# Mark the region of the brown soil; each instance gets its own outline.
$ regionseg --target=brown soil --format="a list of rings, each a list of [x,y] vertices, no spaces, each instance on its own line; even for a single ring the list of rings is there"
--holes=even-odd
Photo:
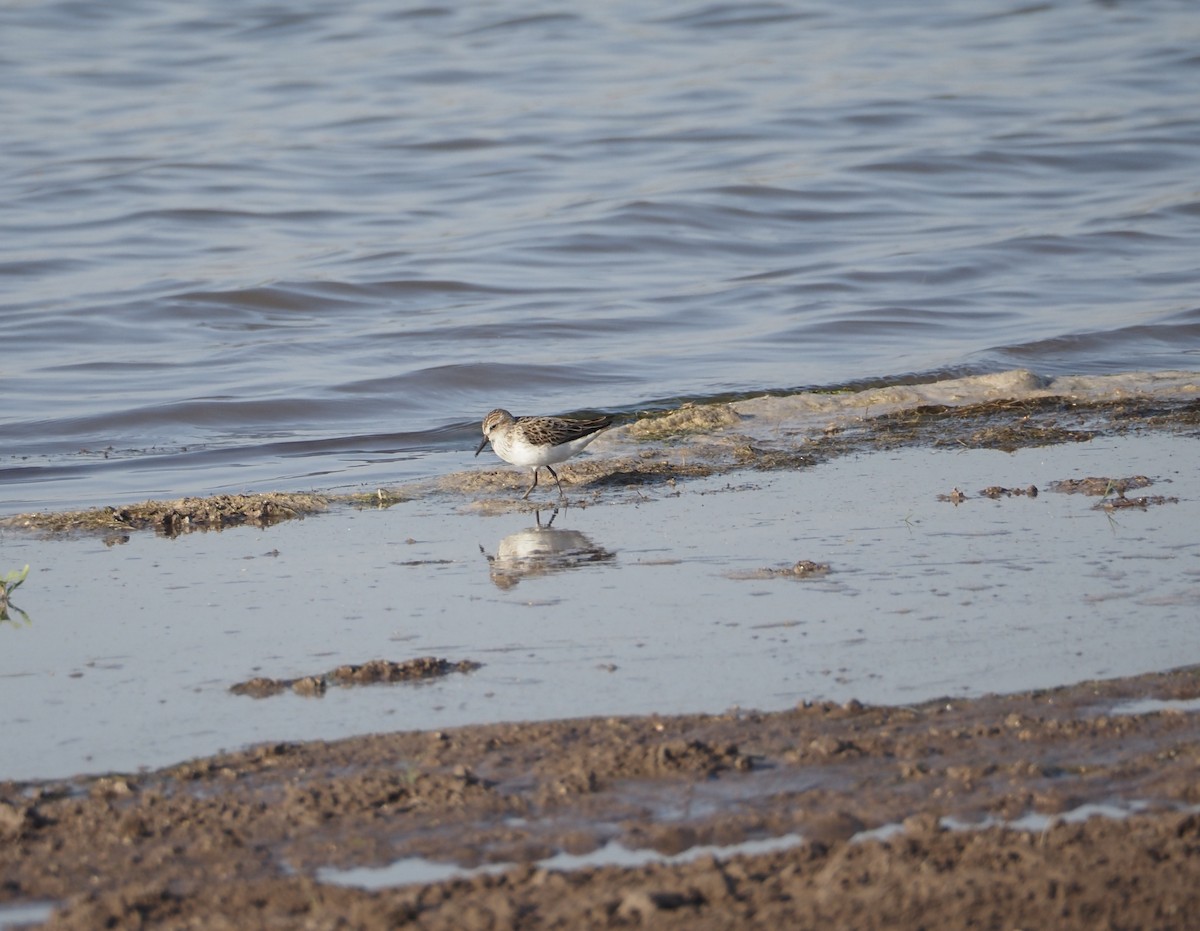
[[[1137,476],[1118,478],[1092,476],[1081,479],[1070,479],[1052,482],[1049,487],[1051,491],[1069,494],[1083,494],[1089,496],[1107,496],[1115,494],[1124,495],[1128,490],[1144,488],[1152,484],[1151,480],[1144,476]]]
[[[1158,495],[1127,497],[1125,492],[1129,489],[1146,487],[1154,483],[1143,475],[1126,478],[1091,477],[1083,479],[1071,479],[1050,482],[1048,489],[1053,492],[1094,496],[1102,496],[1102,500],[1093,505],[1093,509],[1110,511],[1128,508],[1147,509],[1152,506],[1180,503],[1178,497]],[[980,496],[995,500],[1019,496],[1037,497],[1039,493],[1036,486],[1031,485],[1025,488],[1008,488],[1000,486],[990,486],[979,491]],[[969,499],[968,495],[956,488],[951,493],[938,495],[937,500],[958,505]]]
[[[934,701],[910,709],[819,704],[780,713],[599,719],[487,726],[258,747],[153,772],[30,784],[0,783],[0,902],[51,900],[60,905],[46,926],[53,928],[757,928],[1187,928],[1200,912],[1200,715],[1177,711],[1118,715],[1113,707],[1132,698],[1193,699],[1200,695],[1200,667],[1005,697]],[[610,843],[672,855],[693,848],[796,833],[805,843],[770,854],[712,856],[632,868],[597,866],[559,872],[536,864],[556,852],[587,853]],[[464,865],[512,864],[439,883],[364,890],[322,881],[320,869],[384,864],[406,856]],[[1146,807],[1128,818],[1057,819],[1087,803]],[[1048,816],[1031,831],[979,824],[984,818],[1013,819],[1033,812]],[[889,824],[902,826],[884,839],[854,836]],[[970,830],[946,829],[946,818],[980,825]]]
[[[345,664],[326,673],[309,675],[293,679],[257,677],[230,686],[231,693],[257,698],[265,698],[290,690],[302,695],[323,696],[329,683],[340,686],[350,686],[417,681],[446,676],[453,672],[467,673],[479,669],[481,664],[466,660],[455,663],[434,657],[423,657],[398,663],[381,659],[372,660],[362,664]]]
[[[120,507],[105,507],[72,512],[22,514],[0,521],[0,526],[60,533],[71,531],[100,531],[108,533],[151,528],[166,536],[174,536],[198,530],[218,530],[247,524],[261,527],[323,511],[328,507],[330,499],[323,495],[275,492],[249,495],[219,495],[208,497],[191,497],[167,501],[148,501]]]
[[[861,419],[851,424],[764,447],[762,441],[735,434],[708,435],[736,427],[741,418],[728,404],[685,405],[678,410],[643,415],[627,425],[630,437],[646,444],[633,456],[576,460],[559,467],[562,484],[576,487],[597,499],[610,489],[673,488],[677,480],[747,470],[803,469],[841,456],[908,446],[1013,450],[1150,430],[1195,435],[1200,422],[1200,401],[1141,398],[1083,401],[1065,397],[999,400],[961,406],[929,405]],[[263,526],[323,511],[333,506],[386,507],[438,492],[484,496],[473,505],[485,513],[537,509],[545,503],[493,496],[523,490],[528,477],[519,470],[504,468],[457,473],[422,483],[352,495],[271,492],[147,502],[71,512],[29,513],[0,518],[0,527],[48,533],[101,532],[120,542],[130,530],[150,529],[167,536],[246,525]],[[1099,508],[1142,507],[1174,501],[1163,497],[1124,500],[1124,487],[1061,489],[1115,497],[1098,504]],[[967,497],[956,489],[943,500],[959,503]],[[590,498],[576,496],[571,506],[586,507]],[[996,489],[997,494],[1020,494],[1020,490]]]

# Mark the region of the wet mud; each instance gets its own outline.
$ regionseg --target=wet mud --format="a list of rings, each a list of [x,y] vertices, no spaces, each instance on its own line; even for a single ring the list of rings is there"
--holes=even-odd
[[[686,405],[676,410],[643,414],[611,430],[638,444],[636,454],[595,457],[563,463],[558,470],[562,484],[572,492],[571,506],[585,507],[618,490],[638,496],[645,490],[671,494],[677,481],[745,470],[802,469],[843,456],[911,446],[1009,451],[1147,431],[1164,431],[1193,435],[1200,431],[1200,400],[1147,397],[1082,400],[1066,396],[995,400],[961,405],[928,404],[836,423],[819,432],[772,429],[768,436],[737,432],[740,426],[749,429],[755,418],[741,415],[728,403]],[[503,468],[455,473],[426,482],[356,494],[271,493],[190,498],[66,512],[22,514],[0,519],[0,527],[55,533],[79,531],[117,535],[132,530],[150,529],[167,536],[247,525],[260,527],[317,513],[334,506],[383,507],[441,493],[476,497],[472,507],[486,514],[539,509],[545,502],[520,500],[527,478],[518,470]],[[1171,503],[1168,497],[1148,497],[1134,504],[1121,502],[1125,489],[1113,487],[1107,508]],[[945,500],[965,497],[957,490]]]
[[[3,527],[58,533],[77,531],[103,532],[109,534],[125,531],[151,529],[165,536],[176,536],[193,531],[218,530],[245,525],[262,527],[324,511],[330,505],[330,498],[316,494],[269,492],[271,493],[182,498],[170,501],[149,501],[117,507],[92,508],[80,511],[24,514],[0,520]]]
[[[1100,496],[1102,500],[1093,505],[1093,509],[1110,511],[1131,508],[1146,509],[1152,506],[1178,503],[1178,497],[1161,495],[1127,496],[1127,490],[1144,488],[1154,484],[1147,476],[1133,476],[1124,478],[1089,477],[1081,479],[1071,479],[1052,483],[1050,490],[1070,494],[1083,494],[1089,496]]]
[[[153,771],[35,782],[0,782],[0,924],[12,908],[48,903],[48,928],[712,928],[848,927],[881,929],[1193,927],[1200,903],[1200,666],[1006,696],[938,700],[904,708],[818,702],[775,713],[597,718],[380,734],[330,742],[272,743]],[[576,507],[600,498],[673,493],[675,480],[739,470],[800,468],[838,456],[909,445],[1011,449],[1154,429],[1196,435],[1200,404],[1152,399],[1078,403],[1063,397],[956,406],[928,405],[799,436],[738,433],[747,424],[731,404],[653,415],[628,426],[636,453],[567,463],[560,472]],[[518,500],[523,475],[481,470],[366,496],[224,496],[58,515],[21,515],[3,524],[43,532],[152,530],[166,535],[291,519],[336,505],[380,506],[436,493],[477,496],[471,507],[500,511],[538,507]],[[578,533],[539,525],[486,556],[494,585],[508,589],[531,575],[613,557]],[[328,686],[416,680],[473,667],[428,657],[405,664],[381,660],[290,680],[254,679],[234,689],[260,698],[286,690],[319,696]],[[1152,480],[1116,474],[1047,484],[1040,492],[1091,495],[1104,509],[1170,504],[1168,496],[1138,495]],[[752,579],[817,579],[837,566],[793,558],[743,575]],[[996,486],[938,496],[957,505],[1035,496],[1038,488]]]
[[[1200,904],[1200,716],[1186,709],[1200,696],[1200,667],[1009,696],[934,701],[907,708],[821,703],[773,713],[587,719],[368,736],[334,742],[280,743],[197,760],[155,772],[0,786],[0,903],[52,902],[48,928],[146,927],[199,928],[727,928],[1189,927]],[[352,870],[401,862],[461,867],[460,875],[435,882],[405,882],[403,871],[387,881],[354,884]],[[762,853],[722,853],[723,848],[753,839],[795,837],[796,843]],[[638,852],[653,862],[628,867],[602,859],[612,849]],[[555,868],[552,856],[580,856],[577,869]],[[1124,817],[1083,818],[1091,805]],[[1153,711],[1133,714],[1146,698],[1166,702]]]
[[[830,564],[806,559],[802,559],[789,566],[783,567],[765,567],[757,570],[728,572],[730,578],[742,580],[759,580],[777,578],[803,579],[827,576],[831,570]]]
[[[1093,505],[1093,509],[1110,511],[1126,508],[1146,509],[1152,506],[1179,503],[1179,499],[1173,496],[1153,495],[1128,497],[1126,493],[1129,489],[1140,489],[1154,484],[1152,480],[1144,476],[1118,478],[1089,476],[1081,479],[1068,479],[1051,482],[1048,487],[1049,492],[1090,496],[1099,496],[1102,500]],[[1040,492],[1035,485],[1025,487],[1009,488],[1001,486],[990,486],[979,491],[977,496],[994,500],[1016,497],[1036,498]],[[955,487],[950,493],[938,494],[937,500],[951,503],[957,506],[972,497]]]
[[[300,695],[319,696],[324,695],[329,685],[345,687],[367,685],[426,681],[456,673],[468,673],[480,668],[481,664],[466,660],[456,662],[434,657],[423,657],[401,662],[379,659],[360,664],[344,664],[326,673],[313,674],[290,679],[263,677],[256,677],[230,686],[230,693],[257,698],[266,698],[290,690]]]

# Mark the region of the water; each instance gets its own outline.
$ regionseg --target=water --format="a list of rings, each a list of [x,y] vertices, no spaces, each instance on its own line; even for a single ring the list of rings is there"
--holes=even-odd
[[[88,534],[60,540],[13,533],[3,543],[7,564],[32,568],[12,600],[28,617],[0,624],[0,779],[47,778],[160,765],[253,743],[497,722],[603,715],[784,709],[812,699],[902,705],[1145,673],[1200,662],[1199,438],[1153,434],[1017,451],[903,449],[835,459],[810,469],[726,475],[655,486],[605,489],[601,505],[534,514],[512,511],[489,515],[463,507],[460,493],[441,492],[382,510],[337,509],[303,521],[164,539],[144,531],[119,544]],[[377,658],[398,660],[427,655],[480,662],[482,668],[425,683],[329,689],[321,699],[288,692],[259,700],[230,693],[230,685],[257,676],[291,679]],[[1155,480],[1142,494],[1178,497],[1178,502],[1106,513],[1093,507],[1097,499],[1047,490],[1063,478],[1140,475]],[[990,501],[979,489],[1032,485],[1043,493]],[[800,578],[785,571],[800,559],[829,564],[829,573]],[[969,496],[958,506],[937,499],[957,486]]]
[[[605,866],[638,867],[653,864],[674,864],[691,862],[707,856],[724,859],[742,855],[751,856],[796,848],[805,841],[798,833],[779,837],[750,840],[728,845],[697,845],[677,854],[669,855],[650,849],[630,849],[613,840],[586,854],[557,853],[532,863],[536,868],[565,872]],[[416,883],[430,883],[490,873],[500,873],[510,868],[513,863],[506,862],[468,868],[452,863],[442,863],[419,857],[407,857],[381,867],[359,867],[344,869],[326,868],[318,869],[316,874],[319,881],[339,885],[370,889],[381,889]]]
[[[61,0],[0,6],[0,348],[0,513],[219,491],[366,486],[452,471],[469,458],[483,413],[500,403],[520,413],[596,409],[629,413],[667,401],[806,386],[864,385],[1024,367],[1049,376],[1197,368],[1200,359],[1196,155],[1200,148],[1200,10],[1191,2],[1027,4],[1011,0],[890,4],[839,2],[583,4],[207,3]]]
[[[724,860],[741,855],[750,856],[795,848],[804,843],[804,837],[794,833],[771,838],[752,840],[726,845],[697,845],[677,854],[664,854],[652,849],[629,849],[613,840],[589,853],[580,855],[561,852],[534,862],[536,868],[563,872],[613,865],[627,867],[690,862],[708,856]],[[436,882],[500,872],[511,868],[512,862],[491,863],[480,866],[468,867],[416,857],[406,857],[380,867],[324,868],[317,870],[317,878],[323,882],[368,889],[382,889],[411,884]],[[1032,812],[1014,820],[990,816],[975,824],[947,816],[940,819],[940,826],[949,830],[980,830],[998,826],[1017,830],[1045,832],[1056,823],[1082,823],[1093,817],[1123,819],[1152,807],[1147,802],[1135,800],[1127,804],[1087,803],[1065,812],[1048,815]],[[851,842],[886,841],[905,832],[902,824],[892,823],[856,833]],[[1189,810],[1200,810],[1200,806],[1190,806]]]
[[[0,905],[0,931],[7,931],[12,928],[24,928],[34,924],[39,924],[48,920],[56,907],[57,903],[45,901],[36,901]]]

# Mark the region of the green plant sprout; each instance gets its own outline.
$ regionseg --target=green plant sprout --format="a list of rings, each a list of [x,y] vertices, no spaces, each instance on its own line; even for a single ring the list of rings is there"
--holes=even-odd
[[[21,615],[25,622],[29,622],[28,614],[10,602],[10,595],[25,581],[30,569],[28,564],[21,570],[14,570],[5,575],[0,581],[0,621],[10,621],[9,608]]]

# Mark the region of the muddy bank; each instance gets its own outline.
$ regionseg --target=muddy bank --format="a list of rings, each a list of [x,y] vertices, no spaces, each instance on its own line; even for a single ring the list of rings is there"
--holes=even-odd
[[[1186,927],[1200,905],[1200,718],[1191,710],[1200,694],[1200,668],[1010,696],[935,701],[908,708],[819,704],[771,714],[593,719],[389,734],[326,742],[267,745],[147,773],[0,786],[0,902],[57,902],[46,927],[310,927],[539,928],[855,926],[861,928],[1062,927]],[[562,853],[602,857],[615,848],[677,856],[703,846],[796,835],[794,847],[755,855],[712,854],[632,867],[593,864],[561,871],[538,862]],[[404,885],[404,870],[362,889],[349,884],[352,868],[384,866],[407,858],[413,863],[495,867],[435,883]],[[1075,817],[1096,804],[1138,813],[1120,820]],[[1020,831],[997,823],[1041,814]],[[1148,698],[1169,703],[1131,714]]]
[[[468,673],[480,667],[480,663],[464,660],[455,663],[437,657],[422,657],[401,662],[382,659],[374,659],[361,664],[345,664],[327,672],[291,678],[256,677],[230,686],[230,693],[257,698],[267,698],[290,690],[302,695],[323,696],[330,684],[343,687],[402,682],[417,682],[438,678],[455,672]]]
[[[918,387],[933,397],[954,396],[953,386],[979,380],[969,378],[904,389],[901,402],[881,391],[857,392],[854,403],[828,411],[832,419],[818,430],[797,420],[824,397],[819,395],[770,396],[741,402],[686,405],[676,410],[628,416],[604,437],[615,451],[565,463],[558,468],[563,485],[574,490],[573,506],[612,499],[614,491],[641,497],[643,488],[671,492],[677,481],[747,470],[803,469],[841,457],[903,447],[1014,450],[1154,431],[1193,435],[1200,429],[1200,404],[1191,388],[1181,397],[1145,396],[1079,397],[1049,393],[1028,394],[967,403],[928,403]],[[537,509],[542,503],[516,499],[528,479],[518,470],[499,468],[457,472],[427,481],[353,494],[276,492],[186,498],[64,512],[19,514],[0,519],[0,527],[54,533],[77,531],[106,533],[118,541],[127,531],[149,529],[166,536],[244,526],[264,527],[342,506],[382,508],[439,493],[474,496],[476,509],[486,513]],[[872,404],[885,411],[871,414]]]
[[[265,527],[286,520],[296,519],[326,510],[330,502],[328,497],[316,494],[293,494],[272,492],[260,494],[190,497],[167,501],[152,500],[123,506],[98,507],[81,511],[21,514],[4,519],[0,525],[11,528],[57,533],[76,531],[99,532],[112,535],[135,530],[152,529],[167,537],[200,530],[219,530],[242,525]]]
[[[602,718],[401,732],[327,742],[275,742],[144,773],[0,784],[0,925],[10,904],[50,903],[49,928],[127,927],[730,928],[1186,927],[1200,905],[1200,668],[992,698],[938,700],[908,707],[820,703],[781,712]],[[745,637],[705,641],[695,658],[679,654],[678,643],[706,632],[695,624],[676,634],[654,627],[627,631],[655,675],[637,668],[638,656],[579,640],[603,662],[570,666],[570,682],[550,683],[555,715],[568,694],[637,689],[639,675],[655,683],[654,701],[708,656],[749,657],[746,678],[782,678],[814,659],[823,629],[858,635],[860,652],[903,623],[898,613],[871,629],[874,591],[921,623],[903,635],[929,644],[920,672],[982,648],[990,668],[1028,665],[1047,653],[1045,647],[1005,654],[1006,641],[1023,636],[974,605],[982,590],[1008,604],[1010,580],[1062,557],[1029,548],[1056,539],[1039,512],[1021,511],[1017,534],[986,536],[963,576],[942,577],[938,587],[958,628],[931,628],[941,615],[922,598],[923,575],[907,583],[911,528],[899,563],[868,538],[840,542],[852,525],[844,513],[831,514],[831,531],[814,532],[817,509],[805,491],[794,511],[810,535],[796,551],[794,529],[766,538],[776,561],[731,546],[702,555],[735,585],[765,581],[749,607],[699,573],[677,548],[647,549],[655,523],[590,519],[608,507],[571,512],[571,521],[428,543],[436,535],[403,507],[382,514],[353,512],[432,494],[499,513],[538,505],[517,500],[525,479],[513,469],[474,471],[356,499],[283,495],[163,503],[10,521],[7,526],[56,531],[94,529],[128,543],[159,544],[143,527],[171,537],[195,529],[261,526],[338,505],[357,520],[353,534],[286,535],[237,554],[236,599],[222,602],[209,574],[196,577],[204,608],[171,636],[184,638],[220,604],[249,627],[247,606],[279,602],[303,578],[306,601],[282,617],[303,614],[323,578],[358,578],[363,592],[387,592],[355,606],[354,637],[393,644],[397,625],[384,612],[402,599],[418,617],[439,618],[437,643],[471,643],[487,661],[479,672],[440,661],[355,665],[299,677],[242,682],[250,695],[284,691],[320,695],[327,684],[410,679],[409,672],[474,684],[508,659],[511,641],[539,662],[537,675],[548,679],[564,653],[539,654],[546,620],[532,613],[562,597],[560,616],[583,612],[598,599],[606,624],[642,607],[606,599],[630,584],[597,585],[572,602],[560,589],[532,592],[533,581],[615,565],[660,586],[669,566],[688,596],[671,602],[712,625],[753,617]],[[1144,431],[1192,436],[1198,427],[1196,401],[1130,399],[1081,403],[1063,396],[964,405],[926,404],[790,434],[749,403],[643,419],[626,428],[638,447],[569,463],[562,474],[573,504],[658,501],[665,512],[687,486],[686,478],[757,469],[756,484],[861,451],[928,445],[955,449],[1087,448],[1086,439]],[[1042,600],[1018,603],[1030,626],[1045,627],[1082,603],[1136,616],[1138,638],[1158,624],[1172,663],[1192,657],[1164,632],[1190,622],[1192,572],[1187,566],[1156,576],[1158,588],[1129,597],[1114,553],[1160,565],[1165,525],[1132,523],[1133,511],[1180,512],[1196,499],[1179,475],[1193,475],[1190,449],[1169,472],[1115,458],[1076,473],[994,475],[967,484],[960,459],[921,487],[922,556],[946,573],[960,558],[934,546],[997,515],[1065,499],[1085,510],[1128,508],[1129,539],[1074,522],[1064,540],[1082,542],[1087,558],[1061,564],[1090,582],[1067,608]],[[228,685],[262,669],[304,672],[271,644],[265,658],[248,650],[233,676],[206,654],[203,681],[219,681],[221,700],[241,716],[297,701],[293,693],[262,702],[229,695]],[[504,619],[502,650],[479,646],[438,614],[453,597]],[[508,717],[532,717],[528,663],[490,681],[481,697],[520,701]],[[1103,610],[1088,606],[1086,628],[1049,641],[1078,653],[1113,633]],[[121,697],[119,670],[74,664],[106,706]],[[141,695],[133,719],[151,733],[171,732],[184,717],[151,719]],[[422,726],[414,704],[359,731]],[[878,495],[880,472],[831,488],[852,497]],[[721,524],[720,495],[704,499],[705,533]],[[686,707],[717,688],[719,675],[706,668]],[[904,644],[885,648],[871,670],[894,670]],[[507,594],[518,582],[529,603],[482,596],[474,585]],[[843,675],[850,661],[842,650],[814,674]],[[1178,539],[1169,558],[1190,558],[1192,539]],[[187,543],[226,543],[245,534],[193,537]],[[145,617],[166,618],[171,609],[147,602]],[[749,495],[728,495],[743,521]],[[228,735],[207,705],[203,724]],[[1193,704],[1121,707],[1144,699]],[[53,701],[62,704],[65,678],[53,680]],[[192,577],[157,570],[173,586]],[[304,715],[335,701],[305,701]],[[1020,535],[1025,542],[1011,553],[1003,546]],[[772,594],[790,606],[768,611]]]

